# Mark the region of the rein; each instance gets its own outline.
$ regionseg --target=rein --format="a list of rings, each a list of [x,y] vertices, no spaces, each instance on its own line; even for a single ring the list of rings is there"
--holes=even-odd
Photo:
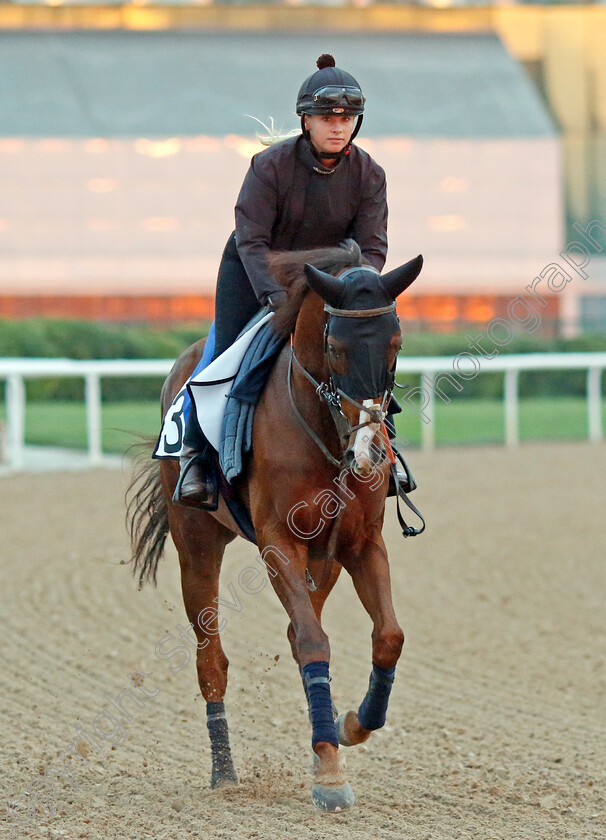
[[[295,361],[299,368],[315,388],[318,396],[325,396],[323,389],[328,387],[324,383],[320,384],[311,376],[296,358],[293,347],[291,345],[291,354],[289,360],[287,379],[288,394],[292,408],[298,421],[306,433],[322,452],[328,461],[336,467],[340,467],[343,459],[337,460],[331,453],[320,438],[305,420],[299,411],[296,405],[292,389],[292,373],[293,361]],[[332,402],[328,402],[329,408]]]
[[[365,407],[358,404],[339,389],[334,388],[334,384],[318,383],[296,358],[291,338],[291,350],[287,378],[288,392],[292,408],[299,423],[310,438],[334,467],[341,468],[344,464],[344,452],[340,461],[335,458],[316,433],[303,418],[296,405],[292,388],[292,372],[293,362],[314,387],[318,396],[327,402],[334,423],[341,440],[348,440],[351,433],[374,422],[383,422],[385,414],[384,408],[386,399],[391,395],[391,388],[385,392],[380,410]],[[405,538],[419,535],[425,530],[426,524],[424,518],[405,492],[401,493],[397,470],[392,465],[391,471],[396,487],[396,496],[397,516]],[[344,508],[340,508],[331,535],[328,556],[329,563],[325,565],[320,584],[316,584],[307,569],[306,578],[308,588],[313,591],[324,586],[328,579],[340,525],[341,515]],[[369,420],[352,427],[341,410],[341,397],[345,398],[369,414]],[[400,501],[401,497],[412,512],[416,514],[422,523],[421,529],[410,526],[405,522],[400,510]],[[408,468],[402,456],[396,452],[398,458],[409,475]],[[338,493],[341,500],[341,483],[337,482]],[[416,487],[413,481],[412,490]]]

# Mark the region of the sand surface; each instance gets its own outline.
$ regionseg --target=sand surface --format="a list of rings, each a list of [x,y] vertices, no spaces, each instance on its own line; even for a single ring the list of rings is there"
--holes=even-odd
[[[229,613],[223,639],[231,664],[227,701],[233,751],[242,784],[230,792],[209,790],[209,751],[193,657],[156,658],[156,643],[185,624],[175,549],[170,547],[160,569],[158,587],[137,592],[127,564],[129,549],[123,522],[123,494],[127,477],[118,471],[13,476],[0,480],[2,521],[0,719],[2,797],[13,802],[12,820],[2,817],[1,836],[43,838],[175,838],[341,838],[349,840],[538,840],[544,838],[606,839],[606,571],[605,504],[606,446],[579,444],[525,445],[513,453],[501,448],[464,448],[412,454],[411,462],[421,487],[413,496],[428,518],[428,532],[415,540],[401,540],[393,514],[386,527],[397,612],[407,636],[385,728],[364,745],[347,750],[348,774],[358,799],[352,812],[333,816],[316,812],[310,800],[309,731],[302,688],[285,635],[287,619],[270,586],[254,596],[241,592],[242,611]],[[358,708],[370,672],[370,625],[348,579],[342,576],[326,607],[324,624],[332,641],[333,692],[339,709]],[[240,539],[228,549],[222,582],[237,585],[239,571],[255,558],[255,549]],[[126,721],[110,702],[135,679],[149,692],[141,707],[124,702],[133,720]],[[95,720],[112,737],[86,742]],[[29,820],[26,789],[38,791],[38,807]]]

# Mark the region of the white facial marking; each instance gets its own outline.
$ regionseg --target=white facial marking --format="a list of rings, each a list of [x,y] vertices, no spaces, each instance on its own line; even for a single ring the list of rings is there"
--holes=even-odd
[[[356,434],[353,450],[353,469],[354,473],[366,477],[373,471],[374,465],[372,451],[370,447],[375,436],[380,429],[380,423],[372,422],[355,432]],[[374,403],[372,399],[368,399],[363,401],[362,405],[368,408],[379,411],[381,410],[381,404]],[[359,423],[367,422],[370,416],[368,412],[360,409]]]

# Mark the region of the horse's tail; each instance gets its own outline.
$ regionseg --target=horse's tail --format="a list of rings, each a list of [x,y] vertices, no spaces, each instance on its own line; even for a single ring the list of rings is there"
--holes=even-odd
[[[137,444],[132,448],[136,453],[132,479],[126,491],[126,522],[131,544],[131,561],[134,575],[139,574],[139,590],[146,580],[156,584],[157,566],[163,554],[167,535],[169,531],[167,502],[162,487],[160,471],[160,462],[151,458],[155,439]]]

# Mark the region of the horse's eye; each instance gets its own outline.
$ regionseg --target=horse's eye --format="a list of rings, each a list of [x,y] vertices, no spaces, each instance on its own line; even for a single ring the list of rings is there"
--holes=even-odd
[[[327,352],[328,362],[333,373],[340,375],[344,375],[347,371],[347,352],[345,348],[339,348],[331,343],[328,345]]]

